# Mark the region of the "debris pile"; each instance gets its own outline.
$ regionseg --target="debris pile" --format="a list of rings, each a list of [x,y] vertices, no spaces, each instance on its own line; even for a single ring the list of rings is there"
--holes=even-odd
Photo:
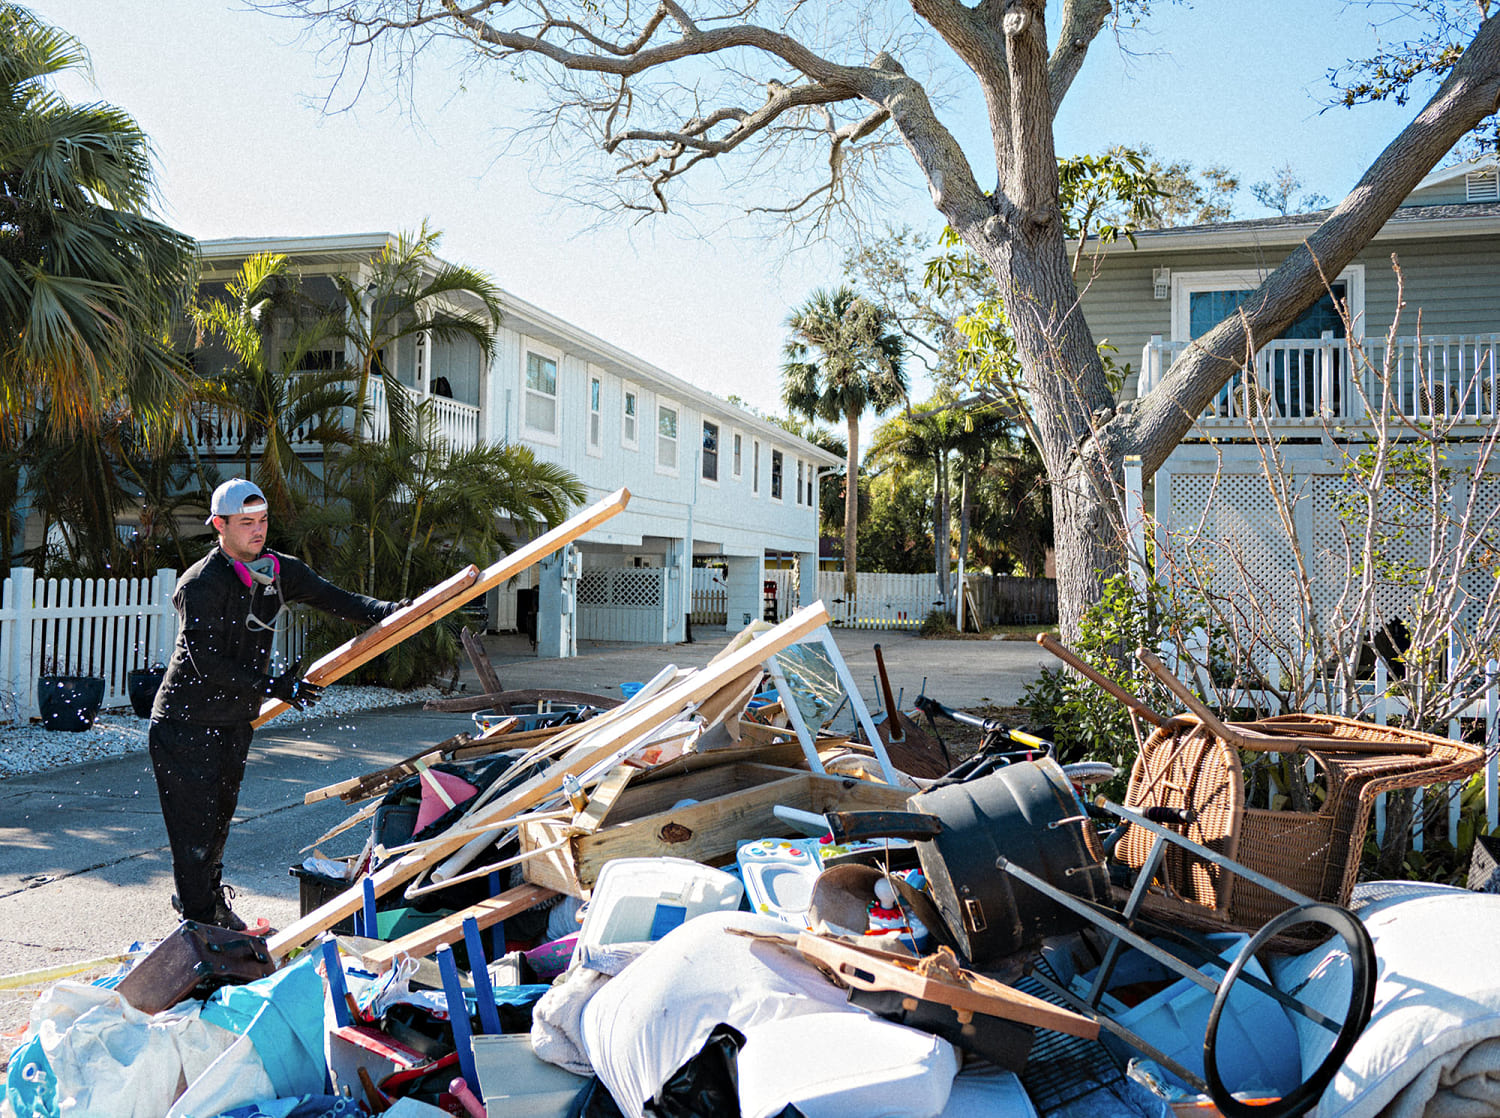
[[[1415,1112],[1445,1093],[1499,1102],[1500,998],[1471,989],[1500,990],[1500,963],[1472,964],[1497,980],[1465,988],[1463,952],[1432,950],[1434,935],[1500,933],[1500,896],[1394,884],[1363,896],[1353,881],[1371,790],[1456,780],[1478,769],[1483,753],[1459,743],[1329,718],[1226,725],[1204,709],[1173,717],[1134,709],[1152,728],[1119,806],[1088,793],[1112,772],[1057,763],[1043,740],[995,727],[978,756],[957,764],[889,695],[872,715],[849,676],[819,603],[774,626],[754,624],[703,670],[663,667],[620,702],[585,695],[505,694],[495,681],[471,735],[308,794],[308,801],[342,799],[353,811],[296,867],[302,918],[263,937],[188,923],[105,982],[48,987],[8,1068],[5,1115],[303,1116],[345,1114],[782,1116],[1097,1115],[1372,1113],[1390,1104]],[[1322,807],[1265,821],[1244,805],[1240,749],[1302,753],[1328,775]],[[832,714],[848,703],[856,732],[832,733]],[[1270,853],[1246,838],[1274,834]]]

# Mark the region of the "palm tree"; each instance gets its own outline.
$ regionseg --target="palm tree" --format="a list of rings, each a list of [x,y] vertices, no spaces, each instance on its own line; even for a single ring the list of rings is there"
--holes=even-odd
[[[0,4],[0,446],[15,447],[35,421],[39,404],[60,437],[92,434],[117,400],[125,399],[137,425],[165,438],[187,394],[188,367],[168,342],[170,327],[191,293],[196,257],[194,241],[147,216],[154,192],[148,140],[128,113],[102,103],[74,105],[51,88],[56,76],[86,67],[87,53],[77,40],[13,4]],[[6,453],[0,463],[0,496],[11,501],[19,490],[18,457]],[[9,566],[12,536],[0,531],[0,566]]]
[[[449,341],[467,337],[476,343],[487,357],[493,356],[494,340],[501,318],[499,289],[488,276],[478,270],[441,262],[435,254],[442,235],[423,226],[417,233],[401,233],[372,259],[368,267],[352,275],[339,274],[332,277],[344,306],[344,331],[355,362],[356,438],[361,437],[370,418],[370,378],[392,375],[399,342],[425,334],[435,341]],[[410,418],[394,401],[398,394],[387,384],[388,425]]]
[[[414,407],[410,422],[385,439],[364,441],[337,457],[331,483],[346,513],[326,523],[333,538],[321,563],[334,581],[386,599],[411,597],[469,561],[485,566],[514,545],[500,526],[506,520],[528,534],[561,523],[586,493],[580,481],[561,466],[538,460],[528,447],[488,443],[455,453],[438,437],[431,405],[425,401]],[[382,657],[381,677],[392,686],[406,686],[435,676],[439,665],[456,662],[458,646],[451,631],[437,625]],[[344,637],[330,629],[330,647]],[[309,540],[301,546],[305,555],[314,542]]]
[[[859,420],[868,408],[879,414],[904,399],[908,389],[902,365],[906,345],[887,312],[843,286],[834,291],[818,290],[787,321],[791,335],[784,348],[782,398],[789,411],[814,420],[846,422],[847,440],[845,499],[845,595],[852,598],[856,590]]]
[[[962,434],[962,419],[956,411],[946,406],[928,404],[893,418],[876,429],[871,448],[871,461],[888,465],[921,464],[931,468],[933,480],[931,526],[933,546],[933,568],[943,594],[945,609],[948,605],[951,550],[949,481],[950,457]]]
[[[190,289],[196,255],[192,239],[146,216],[153,192],[148,140],[128,114],[108,104],[73,105],[50,88],[52,78],[87,65],[85,48],[65,32],[41,23],[21,7],[0,5],[0,199],[0,401],[12,435],[39,398],[46,397],[56,423],[75,429],[87,427],[122,391],[139,410],[169,409],[186,377],[187,369],[165,338]]]

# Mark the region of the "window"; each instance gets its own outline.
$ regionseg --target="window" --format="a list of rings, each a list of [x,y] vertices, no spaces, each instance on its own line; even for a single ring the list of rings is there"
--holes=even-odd
[[[702,425],[702,458],[701,475],[704,480],[717,482],[719,477],[718,464],[719,428],[717,424],[705,420]]]
[[[602,453],[602,415],[601,411],[602,395],[602,379],[592,375],[589,382],[589,410],[588,449],[596,455]]]
[[[778,501],[782,499],[783,475],[783,453],[774,449],[771,453],[771,475],[770,480],[771,498]]]
[[[760,440],[754,440],[752,455],[752,496],[759,496],[760,490]]]
[[[1309,418],[1319,415],[1324,405],[1339,415],[1345,357],[1341,347],[1334,347],[1328,380],[1333,399],[1321,400],[1324,380],[1317,341],[1326,330],[1342,341],[1346,329],[1333,301],[1346,302],[1352,321],[1361,323],[1364,310],[1364,266],[1350,265],[1329,285],[1333,294],[1327,293],[1271,342],[1264,345],[1257,362],[1260,405],[1241,396],[1242,378],[1238,373],[1222,391],[1214,407],[1219,415],[1240,414],[1242,409],[1267,407],[1281,418]],[[1172,273],[1172,338],[1182,343],[1201,336],[1238,307],[1264,281],[1264,274],[1254,270]]]
[[[677,471],[678,415],[676,408],[661,403],[658,407],[657,422],[657,456],[656,463],[658,471],[674,473]]]
[[[796,502],[800,507],[804,502],[804,465],[802,461],[797,460]]]
[[[736,479],[743,477],[743,438],[741,433],[737,432],[733,435],[732,444],[732,476]]]
[[[623,394],[622,419],[622,443],[625,448],[633,450],[638,448],[638,392],[633,388],[627,385]]]
[[[523,422],[531,431],[553,436],[557,435],[557,360],[536,353],[527,351]]]

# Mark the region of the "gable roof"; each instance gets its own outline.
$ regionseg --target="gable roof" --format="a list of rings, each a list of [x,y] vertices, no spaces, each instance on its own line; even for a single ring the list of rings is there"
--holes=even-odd
[[[1289,215],[1135,232],[1136,249],[1155,251],[1183,251],[1264,245],[1298,245],[1333,212],[1330,208],[1303,214]],[[1398,207],[1373,239],[1374,243],[1424,238],[1467,237],[1483,234],[1500,234],[1500,202]],[[1089,251],[1130,251],[1132,246],[1127,238],[1103,246],[1090,237]]]

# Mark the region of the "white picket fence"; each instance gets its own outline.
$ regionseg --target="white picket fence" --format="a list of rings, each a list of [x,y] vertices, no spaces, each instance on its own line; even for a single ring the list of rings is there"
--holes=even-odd
[[[28,718],[37,714],[36,683],[40,673],[104,677],[105,683],[104,707],[128,704],[127,673],[166,661],[176,636],[176,621],[171,601],[177,572],[165,569],[148,578],[38,580],[30,568],[13,568],[0,596],[0,719]]]
[[[844,592],[844,577],[841,571],[818,571],[818,594],[827,606],[835,624],[848,628],[895,630],[917,630],[932,610],[942,608],[943,598],[937,574],[858,573],[856,585],[857,591],[853,599],[846,599]]]
[[[38,579],[30,568],[12,568],[0,594],[0,723],[37,717],[36,687],[38,675],[49,674],[104,677],[105,681],[104,709],[129,704],[128,673],[168,661],[177,635],[177,621],[171,600],[178,576],[175,570],[158,570],[152,577],[105,579]],[[283,616],[276,643],[276,662],[289,662],[304,650],[310,614],[296,609]]]

